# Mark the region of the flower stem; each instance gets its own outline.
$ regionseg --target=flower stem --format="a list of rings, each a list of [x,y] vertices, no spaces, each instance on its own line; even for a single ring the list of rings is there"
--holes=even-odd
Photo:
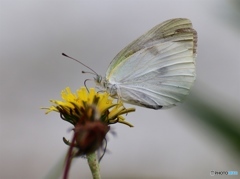
[[[99,163],[97,157],[96,152],[94,152],[90,154],[87,154],[87,158],[90,169],[92,173],[93,179],[101,179],[100,172]]]

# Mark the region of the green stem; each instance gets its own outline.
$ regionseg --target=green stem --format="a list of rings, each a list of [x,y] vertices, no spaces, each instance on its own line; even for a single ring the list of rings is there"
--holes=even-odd
[[[96,152],[90,154],[89,155],[88,153],[87,158],[90,169],[92,173],[93,179],[101,179],[100,172],[99,163],[97,157]]]

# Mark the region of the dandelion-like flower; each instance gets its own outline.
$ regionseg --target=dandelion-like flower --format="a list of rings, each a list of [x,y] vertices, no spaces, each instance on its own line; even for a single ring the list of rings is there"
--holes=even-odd
[[[61,92],[62,101],[56,100],[49,100],[53,105],[46,109],[46,114],[53,111],[59,112],[62,119],[74,125],[75,126],[74,131],[76,135],[74,146],[79,148],[78,155],[81,155],[94,152],[97,149],[102,145],[102,142],[106,135],[109,130],[109,125],[111,124],[120,123],[125,124],[131,127],[133,125],[126,121],[122,115],[136,110],[134,108],[130,108],[126,109],[121,101],[114,103],[114,99],[111,98],[107,92],[101,93],[96,92],[94,88],[92,88],[88,91],[85,87],[83,87],[77,90],[76,93],[72,93],[69,87]],[[64,142],[69,145],[72,144],[63,138]]]
[[[132,124],[128,123],[122,115],[130,112],[134,112],[136,108],[130,108],[126,109],[121,101],[114,103],[112,98],[110,97],[108,93],[104,92],[105,93],[100,93],[96,92],[94,88],[90,88],[89,93],[85,87],[80,88],[75,94],[71,92],[70,88],[68,87],[61,92],[61,94],[63,101],[55,100],[50,100],[50,102],[54,104],[48,108],[43,109],[47,109],[46,114],[52,111],[59,112],[62,119],[69,122],[75,126],[79,122],[83,124],[87,121],[94,121],[94,118],[99,118],[99,122],[100,121],[106,124],[122,123],[127,125],[133,128]],[[95,108],[95,112],[98,114],[93,114],[89,108]],[[87,112],[86,117],[85,115],[85,120],[81,121],[83,116]]]

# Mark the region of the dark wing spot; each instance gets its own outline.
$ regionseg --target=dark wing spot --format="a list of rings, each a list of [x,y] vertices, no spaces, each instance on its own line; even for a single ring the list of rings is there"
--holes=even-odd
[[[156,56],[160,53],[158,49],[154,46],[153,46],[149,48],[148,47],[148,51],[154,56]]]
[[[164,106],[158,105],[150,105],[142,104],[144,107],[153,109],[157,110],[162,108]]]
[[[134,100],[132,99],[125,102],[128,102],[126,103],[137,105],[143,107],[149,108],[157,110],[162,108],[164,106],[154,104],[154,105],[147,104],[142,102],[138,100]]]
[[[157,71],[160,76],[163,75],[167,74],[168,72],[168,67],[161,67],[163,68],[159,68]]]

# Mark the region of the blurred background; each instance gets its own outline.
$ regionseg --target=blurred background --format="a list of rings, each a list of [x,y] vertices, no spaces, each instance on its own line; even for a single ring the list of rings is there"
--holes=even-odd
[[[68,1],[60,0],[38,0],[32,1],[28,0],[16,1],[0,0],[0,139],[0,179],[22,178],[26,179],[59,178],[51,175],[67,151],[67,146],[62,142],[62,137],[71,138],[71,134],[67,131],[73,126],[60,119],[58,112],[47,115],[39,108],[50,106],[49,99],[60,99],[60,93],[67,85],[74,91],[81,86],[86,78],[93,78],[90,76],[80,72],[87,69],[75,62],[60,55],[63,52],[80,60],[103,76],[109,64],[115,55],[129,43],[156,25],[168,19],[183,17],[191,19],[194,27],[198,32],[197,80],[189,96],[185,102],[173,108],[165,110],[153,110],[136,107],[136,112],[128,115],[127,120],[133,124],[134,129],[120,124],[112,127],[118,136],[108,135],[108,151],[101,163],[101,170],[102,178],[109,179],[141,179],[157,179],[161,178],[174,179],[211,178],[210,171],[238,171],[238,176],[213,176],[217,178],[238,178],[240,174],[240,95],[240,4],[238,0],[210,0],[193,1],[189,0],[127,1],[94,0],[90,1],[72,0]],[[80,178],[91,179],[91,174],[86,160],[78,158],[74,163],[71,169],[69,178],[76,179]],[[94,87],[94,83],[89,82],[87,86]]]

